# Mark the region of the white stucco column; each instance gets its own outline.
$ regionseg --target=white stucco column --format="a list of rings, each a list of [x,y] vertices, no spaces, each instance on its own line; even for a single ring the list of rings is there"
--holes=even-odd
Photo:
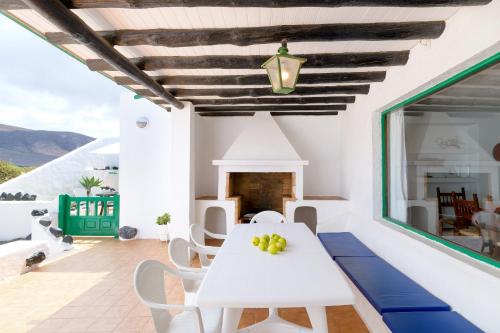
[[[189,240],[189,228],[190,224],[194,223],[195,211],[195,160],[194,137],[195,133],[194,108],[191,102],[184,102],[184,109],[178,109],[172,106],[171,113],[172,121],[171,140],[172,146],[171,175],[172,179],[171,192],[171,214],[172,220],[169,229],[170,237],[181,237]]]
[[[158,216],[171,211],[170,197],[170,188],[172,188],[169,169],[171,158],[170,152],[171,146],[171,137],[170,132],[171,114],[144,98],[135,99],[133,94],[128,93],[121,95],[120,126],[120,168],[119,172],[120,210],[120,226],[131,226],[138,229],[138,238],[158,238],[155,221]],[[147,119],[148,123],[144,128],[138,127],[136,123],[138,119]]]

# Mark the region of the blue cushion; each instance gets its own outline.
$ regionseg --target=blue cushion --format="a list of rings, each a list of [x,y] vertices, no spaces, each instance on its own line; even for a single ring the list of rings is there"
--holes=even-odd
[[[389,312],[430,311],[449,311],[451,307],[439,299],[379,257],[337,257],[336,261],[373,306],[381,314]]]
[[[337,257],[371,257],[376,256],[375,254],[352,234],[348,232],[340,232],[338,233],[319,233],[318,237],[323,245],[327,251],[332,257],[334,259]]]
[[[456,312],[440,311],[436,312],[399,312],[387,313],[383,315],[383,320],[393,333],[441,333],[445,332],[462,333],[481,333],[482,331]]]

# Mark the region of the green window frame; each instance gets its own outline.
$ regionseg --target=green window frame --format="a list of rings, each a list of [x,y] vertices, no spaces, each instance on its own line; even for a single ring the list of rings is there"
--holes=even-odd
[[[435,242],[457,251],[467,256],[500,269],[500,262],[492,258],[483,255],[470,249],[461,246],[438,236],[418,229],[390,217],[388,209],[388,192],[387,143],[388,143],[387,122],[388,115],[392,112],[409,105],[421,99],[429,96],[462,80],[480,71],[500,62],[500,51],[475,65],[454,75],[440,83],[417,94],[385,110],[381,114],[381,136],[382,140],[381,144],[382,162],[382,218],[388,222],[399,226],[403,228]]]

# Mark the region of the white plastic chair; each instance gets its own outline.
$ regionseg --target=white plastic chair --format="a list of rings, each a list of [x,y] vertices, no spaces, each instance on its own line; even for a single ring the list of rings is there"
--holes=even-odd
[[[204,272],[209,267],[202,264],[202,268],[191,267],[191,258],[190,254],[194,252],[199,255],[200,259],[209,255],[216,255],[217,251],[209,248],[205,248],[199,247],[190,243],[182,238],[174,238],[169,242],[168,251],[171,260],[177,268],[183,271],[200,272]]]
[[[281,213],[274,211],[263,211],[253,216],[250,222],[251,223],[288,223],[288,222],[285,217]]]
[[[212,238],[222,240],[226,239],[227,236],[222,234],[218,234],[210,232],[201,226],[196,224],[192,224],[190,228],[190,238],[193,244],[199,248],[205,249],[210,252],[217,253],[219,247],[215,246],[211,246],[205,245],[205,234]],[[199,253],[201,267],[209,267],[212,261],[207,255]]]
[[[171,268],[158,261],[152,260],[146,260],[139,263],[134,274],[134,289],[140,301],[149,307],[154,321],[156,332],[169,333],[218,333],[221,331],[222,315],[222,309],[199,309],[198,307],[190,305],[168,304],[165,294],[164,277],[164,273],[186,280],[198,281],[203,278],[203,274],[188,272],[181,272]],[[182,312],[174,316],[168,311],[173,310],[181,310]]]

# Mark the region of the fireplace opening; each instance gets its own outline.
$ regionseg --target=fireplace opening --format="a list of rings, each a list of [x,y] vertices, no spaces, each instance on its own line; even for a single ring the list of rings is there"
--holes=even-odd
[[[255,213],[267,210],[272,210],[284,214],[284,203],[288,200],[295,200],[295,195],[294,191],[295,185],[295,173],[287,172],[264,172],[258,173],[236,172],[228,174],[227,191],[228,199],[236,200],[236,215],[238,223],[248,223]]]

